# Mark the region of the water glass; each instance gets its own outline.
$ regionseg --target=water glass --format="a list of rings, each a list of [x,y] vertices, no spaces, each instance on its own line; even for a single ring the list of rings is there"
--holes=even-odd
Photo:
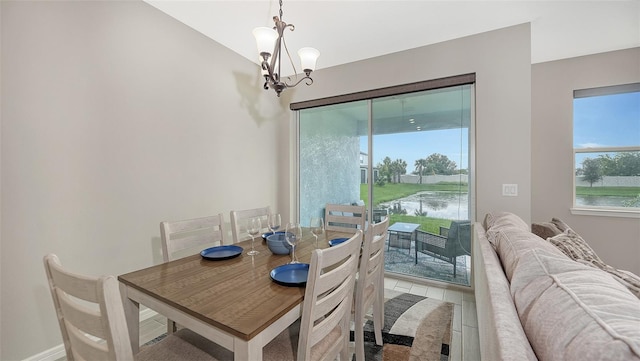
[[[247,231],[251,237],[251,247],[252,247],[251,251],[247,252],[247,254],[252,256],[255,255],[259,254],[259,252],[255,250],[254,246],[254,242],[255,236],[257,236],[260,232],[262,228],[261,223],[261,221],[259,217],[256,217],[248,219],[247,224]]]
[[[271,231],[274,234],[281,226],[281,218],[280,214],[276,213],[272,214],[269,214],[268,219],[268,227]]]
[[[324,234],[324,222],[322,217],[311,217],[310,224],[310,228],[311,232],[315,238],[315,247],[318,248],[318,237]]]
[[[302,230],[300,224],[296,223],[288,223],[286,227],[285,234],[285,239],[288,244],[291,245],[291,251],[292,259],[291,264],[299,263],[295,256],[295,247],[300,241],[302,237]]]

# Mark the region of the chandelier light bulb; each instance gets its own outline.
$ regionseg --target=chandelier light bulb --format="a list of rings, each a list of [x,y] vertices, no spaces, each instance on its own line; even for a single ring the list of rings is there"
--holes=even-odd
[[[275,46],[276,41],[278,37],[278,33],[274,29],[266,27],[258,27],[253,30],[253,34],[256,40],[257,49],[261,57],[264,57],[264,54],[268,54],[268,56],[271,56]]]
[[[315,70],[317,60],[320,54],[320,53],[317,49],[309,47],[305,47],[298,50],[298,54],[301,60],[301,67],[305,73],[309,73]]]

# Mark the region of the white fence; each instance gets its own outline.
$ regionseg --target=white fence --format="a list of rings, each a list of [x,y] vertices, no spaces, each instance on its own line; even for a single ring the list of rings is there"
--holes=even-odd
[[[640,176],[605,176],[600,180],[593,183],[593,187],[640,187]],[[576,186],[592,186],[589,182],[583,180],[583,176],[576,176],[575,182]]]

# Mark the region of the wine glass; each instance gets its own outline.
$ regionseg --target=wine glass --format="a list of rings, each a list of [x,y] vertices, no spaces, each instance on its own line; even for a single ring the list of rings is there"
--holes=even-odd
[[[300,224],[296,223],[288,223],[285,230],[285,239],[288,244],[291,245],[291,251],[292,259],[291,264],[300,263],[296,260],[295,253],[295,247],[300,241],[302,237],[302,230]]]
[[[251,251],[247,252],[247,254],[253,256],[253,255],[257,255],[259,252],[254,249],[254,242],[255,236],[257,236],[262,228],[261,223],[261,221],[259,217],[256,217],[248,219],[247,224],[247,231],[250,236],[251,236]]]
[[[274,235],[276,231],[280,228],[281,224],[281,218],[280,214],[276,213],[272,214],[269,214],[268,219],[268,227],[271,231]]]
[[[310,228],[311,232],[315,238],[315,247],[318,248],[318,237],[324,233],[324,225],[323,218],[321,217],[311,217],[310,224]]]

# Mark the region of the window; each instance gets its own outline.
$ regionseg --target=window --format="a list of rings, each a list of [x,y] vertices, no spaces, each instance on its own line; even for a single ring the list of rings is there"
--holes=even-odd
[[[637,216],[640,212],[640,83],[579,90],[574,91],[573,109],[574,113],[574,169],[575,178],[574,195],[574,213],[578,214],[587,210],[614,212],[608,215],[624,215]]]

